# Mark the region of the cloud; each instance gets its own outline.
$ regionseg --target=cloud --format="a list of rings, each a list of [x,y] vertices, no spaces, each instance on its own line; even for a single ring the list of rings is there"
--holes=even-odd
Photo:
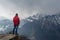
[[[8,16],[12,18],[15,14],[17,11],[19,14],[19,15],[22,19],[27,17],[31,15],[38,14],[36,13],[43,14],[52,14],[59,13],[60,11],[60,7],[59,3],[60,5],[60,0],[2,0],[1,2],[0,0],[0,5],[1,3],[4,7],[7,13],[6,14],[10,15]]]

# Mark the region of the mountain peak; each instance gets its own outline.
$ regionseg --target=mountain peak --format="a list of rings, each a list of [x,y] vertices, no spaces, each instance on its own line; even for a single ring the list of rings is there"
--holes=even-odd
[[[8,18],[1,16],[0,15],[0,20],[4,20]]]

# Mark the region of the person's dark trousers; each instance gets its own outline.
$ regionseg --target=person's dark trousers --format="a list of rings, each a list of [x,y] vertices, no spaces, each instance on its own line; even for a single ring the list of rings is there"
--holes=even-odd
[[[18,34],[17,33],[18,29],[18,26],[15,26],[13,29],[13,34]],[[15,32],[16,33],[14,33],[14,32]]]

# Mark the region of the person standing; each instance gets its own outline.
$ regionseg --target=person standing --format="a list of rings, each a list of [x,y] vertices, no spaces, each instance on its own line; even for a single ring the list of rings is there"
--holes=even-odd
[[[13,23],[14,23],[13,34],[17,33],[16,34],[19,34],[17,32],[18,31],[18,27],[20,23],[20,20],[17,12],[16,15],[14,16],[14,18],[13,18]],[[15,30],[17,30],[15,31]],[[16,32],[14,33],[14,32]]]

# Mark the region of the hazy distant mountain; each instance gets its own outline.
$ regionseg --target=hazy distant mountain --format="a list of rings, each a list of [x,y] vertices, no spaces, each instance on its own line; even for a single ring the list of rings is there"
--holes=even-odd
[[[0,17],[0,34],[5,34],[10,31],[11,31],[13,27],[11,26],[13,26],[13,22],[10,20],[4,17]]]
[[[60,14],[50,15],[42,16],[38,14],[39,15],[35,15],[31,16],[28,18],[27,19],[28,22],[23,25],[19,30],[19,34],[22,35],[28,36],[27,37],[32,39],[35,40],[60,40]]]

